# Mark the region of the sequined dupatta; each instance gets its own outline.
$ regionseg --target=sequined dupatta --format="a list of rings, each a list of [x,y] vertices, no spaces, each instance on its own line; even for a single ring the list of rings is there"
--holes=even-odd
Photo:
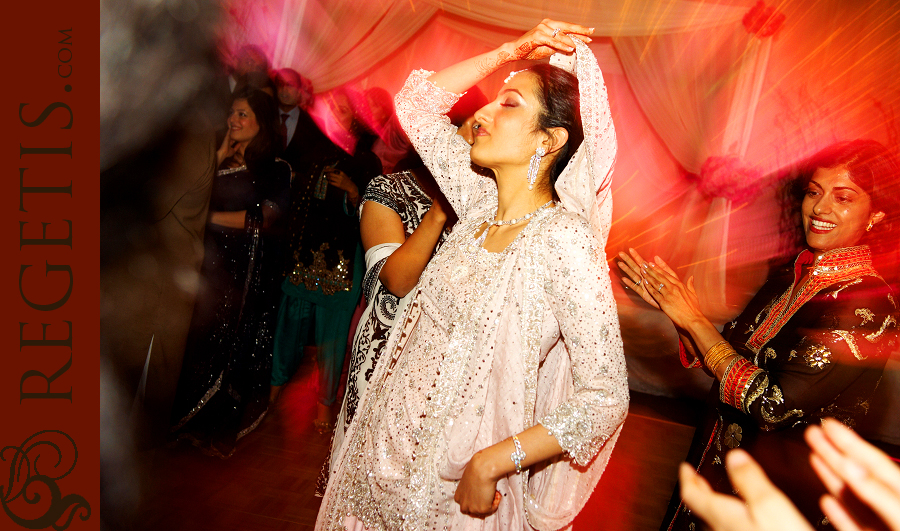
[[[616,139],[607,92],[599,66],[593,53],[588,46],[577,39],[573,39],[576,45],[576,52],[571,56],[555,54],[549,63],[574,73],[578,80],[581,116],[584,133],[584,139],[557,180],[555,188],[564,209],[580,215],[588,220],[598,240],[605,247],[610,230],[612,210],[611,183],[617,148]]]
[[[555,54],[549,63],[576,74],[579,86],[581,117],[585,138],[554,185],[563,208],[587,219],[601,247],[605,247],[610,230],[612,211],[611,182],[617,146],[607,93],[600,68],[590,48],[578,39],[573,39],[577,51],[570,56]],[[536,529],[558,529],[570,524],[587,502],[603,473],[621,429],[621,425],[587,466],[579,466],[572,459],[561,456],[534,469],[534,474],[526,479],[525,503],[528,522]],[[525,340],[526,386],[529,390],[526,400],[527,411],[532,412],[535,421],[569,399],[574,391],[570,370],[553,369],[550,364],[567,365],[571,362],[566,356],[550,354],[543,362],[542,374],[553,376],[537,385],[539,357],[539,320],[528,319],[543,308],[542,290],[537,275],[526,275],[524,300],[531,307],[522,312],[522,330],[532,331],[525,336],[538,339],[536,344]],[[540,246],[531,246],[524,251],[526,264],[543,260],[537,251]],[[524,271],[537,271],[537,268],[526,267]],[[599,328],[609,323],[595,323]]]

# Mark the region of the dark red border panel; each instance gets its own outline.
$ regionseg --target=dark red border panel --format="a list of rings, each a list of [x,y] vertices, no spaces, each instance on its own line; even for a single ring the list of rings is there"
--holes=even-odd
[[[52,528],[52,524],[74,530],[100,529],[99,481],[99,3],[83,1],[21,0],[5,3],[4,68],[2,96],[2,151],[4,192],[0,196],[0,299],[3,303],[0,366],[0,449],[0,530]],[[10,470],[17,471],[10,486]]]

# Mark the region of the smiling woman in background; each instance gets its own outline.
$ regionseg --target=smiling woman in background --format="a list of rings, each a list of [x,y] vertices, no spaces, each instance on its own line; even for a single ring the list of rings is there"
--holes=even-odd
[[[794,262],[772,274],[743,312],[720,333],[701,312],[691,277],[685,286],[659,257],[647,263],[633,249],[620,255],[625,284],[668,315],[680,335],[682,363],[687,367],[702,367],[717,380],[710,394],[707,418],[697,431],[687,459],[716,491],[731,493],[723,456],[729,449],[740,448],[750,453],[815,526],[826,526],[817,500],[826,491],[809,467],[803,429],[831,416],[850,426],[865,413],[895,340],[897,306],[890,285],[883,279],[875,265],[893,266],[880,258],[896,251],[894,224],[900,211],[895,195],[898,169],[887,149],[873,141],[859,140],[832,145],[813,156],[800,176],[789,186],[790,215],[797,223],[797,241],[806,244]],[[693,529],[696,517],[674,499],[662,529]]]
[[[238,439],[254,430],[268,409],[268,383],[271,371],[277,288],[281,267],[275,236],[286,212],[291,169],[286,162],[275,157],[278,136],[275,127],[275,103],[272,97],[256,89],[245,88],[237,92],[228,118],[225,137],[217,152],[218,171],[213,182],[205,240],[205,251],[201,284],[191,323],[172,419],[174,438],[189,440],[208,454],[224,458],[230,456]]]

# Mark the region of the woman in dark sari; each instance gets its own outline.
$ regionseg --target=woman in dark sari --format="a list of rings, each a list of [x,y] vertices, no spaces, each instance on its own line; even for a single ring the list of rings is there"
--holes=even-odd
[[[742,448],[751,454],[815,527],[828,528],[817,501],[826,491],[808,465],[808,449],[803,440],[804,427],[831,416],[851,427],[865,414],[895,340],[897,306],[890,285],[872,264],[877,264],[886,272],[894,260],[882,260],[897,248],[892,226],[900,211],[894,195],[898,171],[888,151],[877,142],[860,140],[833,145],[815,155],[788,189],[803,248],[792,264],[776,269],[747,307],[721,334],[700,310],[691,278],[684,285],[659,257],[647,263],[633,249],[620,255],[625,284],[668,315],[680,335],[682,363],[687,367],[702,367],[716,379],[710,394],[706,418],[698,428],[687,459],[716,491],[731,493],[724,456],[729,449]],[[661,529],[695,529],[701,522],[675,498]]]
[[[213,184],[205,242],[205,254],[198,297],[193,315],[172,418],[174,438],[191,440],[206,453],[225,458],[233,453],[236,441],[256,427],[266,413],[268,402],[268,385],[271,372],[274,321],[281,269],[283,240],[282,213],[286,211],[291,169],[287,163],[274,156],[277,146],[274,99],[259,90],[248,88],[235,94],[224,139],[217,152],[218,170]]]

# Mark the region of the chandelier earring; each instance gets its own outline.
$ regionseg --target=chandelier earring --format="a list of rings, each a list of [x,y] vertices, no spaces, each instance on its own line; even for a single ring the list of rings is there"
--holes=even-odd
[[[541,158],[547,153],[543,147],[537,147],[535,154],[531,157],[528,172],[528,190],[532,190],[533,186],[536,181],[540,165]]]

